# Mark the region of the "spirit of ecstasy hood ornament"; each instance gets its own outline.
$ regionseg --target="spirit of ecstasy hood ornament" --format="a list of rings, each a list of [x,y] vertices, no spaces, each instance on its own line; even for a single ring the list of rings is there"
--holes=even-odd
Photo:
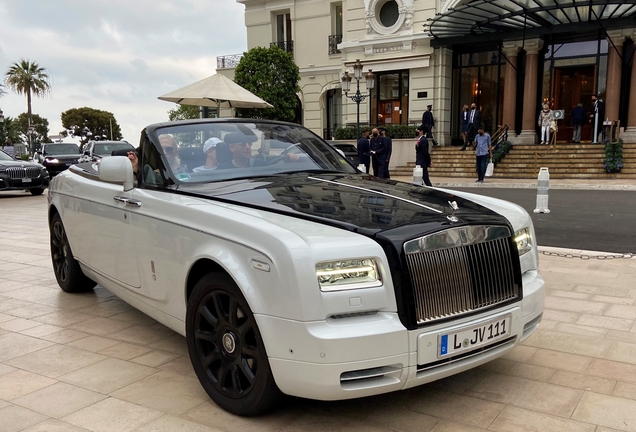
[[[454,214],[459,208],[459,207],[456,201],[448,201],[452,211],[451,215],[448,215],[447,218],[450,221],[456,223],[454,222],[459,222],[459,218],[457,218]]]

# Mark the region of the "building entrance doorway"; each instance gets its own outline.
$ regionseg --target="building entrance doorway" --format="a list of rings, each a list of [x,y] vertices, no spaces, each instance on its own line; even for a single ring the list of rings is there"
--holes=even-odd
[[[582,103],[586,111],[586,118],[582,130],[581,141],[589,141],[592,135],[591,128],[591,124],[587,121],[592,110],[592,103],[591,98],[596,87],[595,79],[596,75],[596,66],[592,65],[590,66],[572,67],[554,67],[554,87],[552,92],[554,99],[550,104],[550,109],[564,109],[564,119],[558,122],[558,129],[557,140],[562,141],[571,141],[573,132],[572,119],[572,110],[578,103]]]

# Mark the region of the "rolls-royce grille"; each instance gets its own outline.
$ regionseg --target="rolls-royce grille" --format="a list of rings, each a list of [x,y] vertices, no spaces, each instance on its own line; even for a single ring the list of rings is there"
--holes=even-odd
[[[40,176],[41,170],[39,167],[11,167],[6,169],[6,173],[10,179],[34,178],[38,178]]]
[[[427,245],[439,245],[426,250],[414,250],[414,247],[406,248],[406,256],[414,292],[417,322],[421,324],[474,311],[510,301],[520,296],[520,287],[515,282],[514,268],[511,256],[509,232],[506,227],[507,236],[503,237],[501,229],[496,235],[484,233],[467,240],[460,235],[453,239],[461,245],[441,248],[440,242],[428,239]]]

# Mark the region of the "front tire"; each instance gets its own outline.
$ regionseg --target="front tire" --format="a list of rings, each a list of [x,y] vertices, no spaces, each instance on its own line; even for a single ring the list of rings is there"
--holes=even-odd
[[[254,416],[262,414],[274,408],[282,395],[275,382],[270,368],[266,351],[255,319],[239,288],[228,275],[220,273],[212,273],[203,277],[196,285],[188,301],[186,320],[186,336],[189,354],[195,371],[204,389],[215,403],[227,411],[240,416]]]
[[[63,291],[71,293],[89,291],[95,287],[96,283],[84,275],[78,263],[74,258],[68,240],[63,223],[59,214],[55,214],[52,219],[50,225],[50,241],[51,255],[54,273],[59,286]]]
[[[44,190],[43,188],[38,188],[36,189],[31,189],[29,190],[32,195],[34,196],[38,196],[43,194]]]

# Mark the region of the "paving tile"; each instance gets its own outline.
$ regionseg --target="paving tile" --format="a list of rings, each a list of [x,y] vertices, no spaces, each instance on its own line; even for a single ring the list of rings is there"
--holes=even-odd
[[[37,336],[40,338],[53,342],[61,344],[65,344],[70,342],[90,336],[89,334],[75,330],[69,329],[64,329],[60,331],[46,335]]]
[[[363,421],[367,424],[373,425],[389,429],[394,431],[405,432],[425,432],[431,430],[439,421],[439,416],[433,416],[410,410],[406,408],[388,405],[374,409],[368,417]],[[288,427],[291,429],[293,423]]]
[[[504,432],[534,432],[538,431],[545,432],[595,432],[596,427],[595,425],[583,423],[548,415],[534,412],[514,407],[507,406],[491,425],[488,430]]]
[[[515,366],[516,362],[507,359],[501,358],[496,359],[486,363],[478,367],[478,369],[485,371],[499,372],[503,373],[507,373]]]
[[[507,353],[503,356],[501,358],[517,362],[527,363],[529,360],[539,349],[522,345],[519,345],[511,351]],[[543,322],[542,320],[541,326],[543,326]]]
[[[149,367],[117,359],[102,357],[106,359],[75,370],[59,377],[60,380],[87,389],[102,393],[107,394],[119,389],[157,372],[157,370]],[[172,391],[168,391],[166,395],[170,395]]]
[[[124,321],[129,323],[132,325],[140,325],[149,326],[157,323],[157,321],[141,312],[135,309],[131,309],[130,311],[125,312],[109,317],[112,319]]]
[[[407,405],[411,403],[410,398],[413,396],[406,396],[410,392],[436,390],[444,392],[450,392],[460,394],[464,393],[467,389],[471,389],[484,379],[489,379],[492,373],[475,368],[428,384],[405,391],[396,392],[391,394],[390,400],[395,400],[404,397],[409,399]]]
[[[39,326],[41,323],[27,319],[19,318],[15,318],[7,321],[0,323],[0,328],[13,332],[18,332],[34,327]]]
[[[486,429],[479,428],[465,425],[454,422],[446,421],[441,421],[429,432],[486,432]]]
[[[550,379],[550,383],[583,390],[606,394],[612,394],[613,391],[616,385],[616,380],[607,378],[587,375],[562,370],[558,370]]]
[[[97,352],[115,345],[119,344],[121,342],[114,340],[98,336],[91,335],[87,337],[74,341],[67,343],[67,345],[73,347],[93,352]]]
[[[611,346],[611,341],[606,341],[591,337],[567,334],[548,330],[543,330],[539,329],[532,337],[524,342],[527,345],[545,349],[587,356],[600,357],[604,356]]]
[[[563,311],[551,309],[545,309],[544,312],[543,319],[546,320],[553,321],[574,323],[580,318],[581,314],[577,313]]]
[[[583,315],[575,324],[593,327],[610,329],[612,330],[629,331],[635,321],[632,320],[621,318],[603,316]]]
[[[474,389],[465,391],[466,395],[515,406],[533,411],[564,417],[569,417],[580,399],[584,391],[510,376],[497,374],[493,374],[493,378],[480,382]]]
[[[517,362],[507,374],[514,376],[520,377],[543,382],[548,382],[556,370],[552,368],[549,368],[530,364],[518,363]]]
[[[24,355],[53,345],[53,343],[45,341],[35,338],[15,333],[8,333],[6,334],[0,335],[0,362]]]
[[[50,306],[38,304],[35,303],[28,306],[23,307],[10,310],[4,312],[17,317],[26,318],[28,319],[48,314],[57,312],[59,309]]]
[[[530,364],[575,372],[583,373],[589,365],[591,361],[589,357],[571,354],[550,350],[540,349],[527,361]]]
[[[131,359],[132,362],[152,367],[157,367],[161,365],[177,358],[178,357],[176,354],[168,353],[160,351],[152,351],[147,353]]]
[[[117,298],[113,298],[81,309],[78,311],[81,312],[96,316],[107,318],[125,312],[129,311],[133,308],[123,301]]]
[[[135,358],[152,351],[152,349],[145,347],[137,345],[126,343],[119,343],[117,344],[99,351],[99,353],[105,355],[123,360],[129,360]]]
[[[146,345],[154,343],[175,335],[174,331],[164,326],[141,326],[137,325],[128,328],[122,331],[110,335],[111,338],[130,343],[140,345]]]
[[[619,381],[616,385],[612,394],[614,396],[629,399],[636,400],[636,384],[621,382]]]
[[[636,302],[636,298],[628,298],[618,297],[599,295],[593,295],[591,298],[592,301],[596,301],[608,303],[628,305],[632,305]]]
[[[609,330],[605,336],[606,339],[610,340],[619,341],[632,344],[636,344],[636,333],[623,331],[613,330]]]
[[[604,328],[600,328],[575,324],[565,323],[559,323],[554,330],[559,332],[572,334],[584,336],[597,337],[602,337],[606,334],[608,330]]]
[[[26,371],[18,369],[0,376],[0,398],[6,401],[10,401],[14,399],[40,389],[55,384],[56,380]]]
[[[565,290],[549,290],[549,297],[557,297],[574,299],[583,300],[591,300],[592,295],[590,294],[583,293]]]
[[[0,376],[7,374],[16,370],[16,368],[0,363]]]
[[[141,427],[134,430],[134,432],[173,432],[177,431],[198,432],[221,432],[220,430],[208,427],[207,426],[192,422],[176,417],[168,415],[165,415]]]
[[[100,361],[106,358],[104,356],[75,348],[61,345],[56,345],[19,357],[14,358],[8,361],[7,364],[49,377],[56,378],[70,372]]]
[[[85,314],[76,311],[63,310],[50,314],[45,315],[34,318],[34,320],[39,322],[58,326],[63,327],[75,326],[92,318],[94,318],[91,315]]]
[[[604,311],[603,315],[634,320],[636,317],[636,306],[612,304]]]
[[[619,288],[614,286],[608,287],[602,284],[594,285],[588,285],[583,284],[575,286],[575,291],[585,293],[608,296],[628,298],[632,288]]]
[[[597,376],[620,381],[636,384],[636,365],[601,359],[593,359],[585,372],[588,375]]]
[[[55,384],[13,400],[13,403],[43,414],[47,416],[59,419],[106,398],[107,396],[75,386],[60,382]]]
[[[614,341],[605,356],[607,359],[621,362],[628,363],[636,364],[636,344]]]
[[[15,316],[6,314],[4,313],[0,313],[0,323],[2,323],[13,320],[16,318]]]
[[[78,330],[95,335],[102,336],[106,336],[120,331],[131,326],[129,323],[100,317],[92,317],[92,318],[82,322]]]
[[[11,405],[4,408],[0,409],[0,427],[2,432],[17,432],[39,423],[47,419],[47,417],[38,413],[16,405]]]
[[[188,356],[188,352],[185,337],[182,336],[173,332],[173,335],[159,341],[149,344],[148,347],[155,349],[169,352],[183,356]]]
[[[209,396],[205,392],[196,378],[162,371],[138,381],[111,394],[114,397],[173,415],[178,416],[208,400]]]
[[[80,410],[61,419],[63,421],[71,424],[75,426],[82,427],[94,432],[128,432],[146,424],[162,415],[162,413],[130,403],[112,398],[108,398]]]
[[[636,401],[590,392],[586,392],[583,396],[579,404],[573,414],[571,419],[616,429],[623,431],[636,431]]]
[[[29,428],[23,430],[22,432],[86,432],[89,430],[82,428],[76,427],[64,422],[54,419],[50,419]]]
[[[433,416],[439,417],[464,424],[478,427],[487,428],[503,409],[504,405],[500,403],[492,402],[483,399],[455,394],[436,391],[421,394],[409,407],[410,410]]]
[[[20,333],[29,336],[37,337],[46,336],[64,330],[62,327],[55,326],[47,324],[40,324],[40,325],[30,328],[26,330],[20,331]]]

